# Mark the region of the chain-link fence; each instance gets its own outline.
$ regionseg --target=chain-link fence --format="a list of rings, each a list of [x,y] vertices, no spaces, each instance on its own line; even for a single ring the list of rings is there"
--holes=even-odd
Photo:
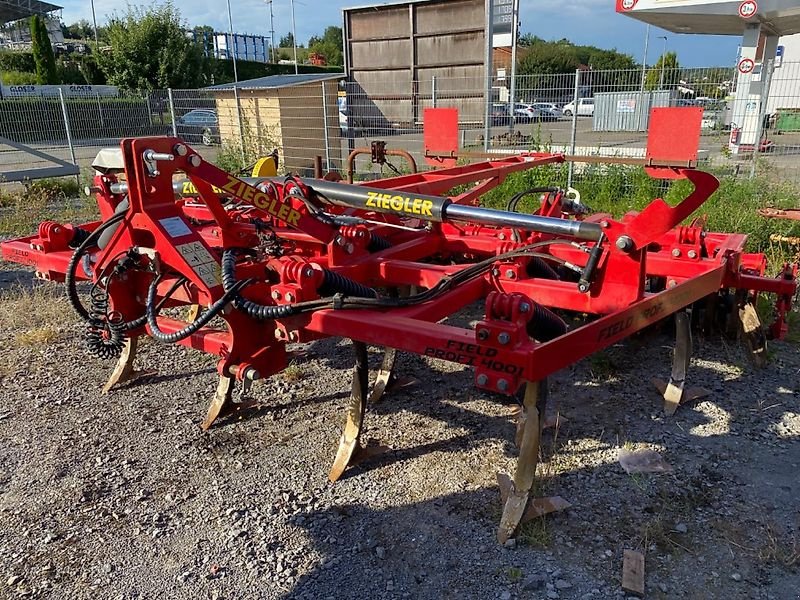
[[[87,169],[99,149],[118,145],[120,138],[174,134],[192,145],[205,157],[231,170],[277,150],[282,170],[310,175],[316,167],[348,173],[348,156],[355,150],[369,148],[372,141],[385,140],[387,149],[408,151],[424,169],[423,123],[426,107],[451,107],[459,109],[459,153],[504,152],[543,149],[577,155],[644,157],[651,107],[694,106],[702,108],[700,159],[718,169],[727,169],[745,175],[767,172],[773,177],[800,182],[800,63],[768,63],[748,74],[737,74],[734,69],[684,69],[656,68],[614,71],[581,70],[566,74],[520,76],[515,79],[431,78],[421,81],[399,80],[380,90],[368,82],[325,79],[275,87],[231,86],[200,90],[162,90],[121,93],[116,97],[46,98],[8,98],[0,101],[0,136],[27,145]],[[353,167],[358,177],[374,177],[409,168],[404,160],[392,158],[384,165],[360,157]],[[17,149],[3,146],[0,139],[0,172],[35,166],[40,159]],[[586,168],[578,164],[568,174],[579,179]]]

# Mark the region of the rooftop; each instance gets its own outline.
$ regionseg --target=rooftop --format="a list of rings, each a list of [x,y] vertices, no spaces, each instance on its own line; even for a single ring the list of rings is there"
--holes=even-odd
[[[344,78],[344,73],[307,73],[309,74],[287,75],[275,75],[242,81],[238,82],[235,87],[239,89],[258,90],[276,89],[311,83]],[[234,83],[227,83],[208,87],[207,89],[212,91],[217,90],[232,90],[234,87]]]
[[[0,24],[8,23],[31,17],[35,15],[43,15],[60,10],[64,7],[37,0],[0,0]]]

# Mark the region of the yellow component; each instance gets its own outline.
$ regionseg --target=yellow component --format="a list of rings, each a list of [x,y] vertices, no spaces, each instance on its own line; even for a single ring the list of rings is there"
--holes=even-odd
[[[277,176],[278,158],[278,154],[276,149],[270,156],[260,158],[254,165],[251,176],[254,177],[273,177]]]

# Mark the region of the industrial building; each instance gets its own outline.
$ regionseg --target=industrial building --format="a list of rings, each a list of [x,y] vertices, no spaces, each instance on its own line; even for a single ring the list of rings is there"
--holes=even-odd
[[[343,10],[345,64],[349,85],[347,92],[352,127],[377,128],[413,126],[421,122],[423,108],[433,105],[434,98],[445,100],[448,106],[459,108],[462,119],[481,121],[483,108],[482,101],[486,78],[485,0],[407,0],[399,2],[363,7],[349,8]]]

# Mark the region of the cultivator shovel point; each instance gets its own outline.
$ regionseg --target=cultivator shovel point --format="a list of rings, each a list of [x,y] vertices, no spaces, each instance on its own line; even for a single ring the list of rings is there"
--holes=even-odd
[[[247,398],[251,384],[285,370],[292,355],[286,346],[333,337],[351,339],[355,354],[352,389],[343,430],[329,476],[333,482],[374,448],[361,448],[365,414],[399,378],[393,375],[399,351],[462,365],[472,370],[477,389],[512,397],[524,389],[518,458],[514,476],[499,476],[505,501],[497,537],[502,543],[514,536],[521,521],[567,506],[563,499],[532,499],[549,375],[664,319],[676,314],[677,340],[671,378],[663,390],[668,413],[693,394],[685,388],[691,347],[688,309],[716,293],[775,294],[777,319],[771,330],[777,338],[786,334],[786,318],[796,293],[796,267],[786,266],[778,278],[765,277],[765,256],[744,253],[746,235],[708,232],[700,222],[682,226],[719,186],[716,178],[693,168],[647,159],[651,176],[689,179],[695,189],[674,207],[657,198],[641,212],[618,219],[593,214],[558,186],[523,191],[509,199],[509,211],[477,207],[481,196],[513,173],[564,161],[564,155],[533,152],[378,180],[363,186],[294,176],[238,178],[207,162],[179,138],[123,139],[119,152],[105,152],[93,185],[101,220],[77,226],[43,223],[35,235],[1,243],[4,259],[32,266],[41,278],[65,282],[71,304],[87,325],[87,345],[95,356],[118,361],[105,389],[132,378],[138,337],[147,334],[160,343],[181,345],[216,356],[219,382],[201,428],[207,430],[221,418],[258,405]],[[484,306],[483,318],[466,328],[447,318],[479,302]],[[367,345],[386,349],[373,388],[369,390]],[[541,198],[532,215],[515,211],[525,194]],[[580,325],[568,327],[561,314],[592,315]]]

